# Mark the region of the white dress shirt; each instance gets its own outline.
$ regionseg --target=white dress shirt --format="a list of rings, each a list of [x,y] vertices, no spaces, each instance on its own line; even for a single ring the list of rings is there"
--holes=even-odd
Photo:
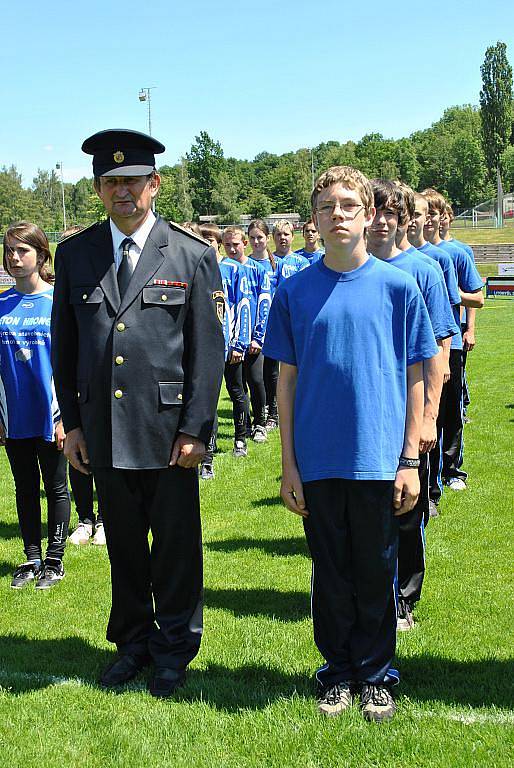
[[[113,251],[116,270],[118,270],[122,259],[123,254],[121,244],[126,237],[129,237],[135,242],[129,246],[129,259],[133,272],[136,266],[149,234],[156,220],[155,214],[150,210],[145,220],[135,232],[130,235],[127,235],[120,231],[110,218],[110,225],[113,244]]]

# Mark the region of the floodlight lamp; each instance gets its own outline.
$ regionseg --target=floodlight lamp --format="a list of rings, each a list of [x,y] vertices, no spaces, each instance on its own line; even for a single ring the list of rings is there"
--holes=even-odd
[[[139,93],[139,101],[141,101],[142,102],[147,100],[147,94],[145,90],[143,89],[141,89]]]

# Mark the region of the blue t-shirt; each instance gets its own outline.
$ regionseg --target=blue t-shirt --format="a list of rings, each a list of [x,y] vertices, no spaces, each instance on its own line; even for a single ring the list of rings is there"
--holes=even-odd
[[[278,275],[278,268],[282,259],[277,254],[273,254],[275,266],[274,269],[269,257],[262,259],[255,259],[250,254],[249,258],[261,266],[268,274],[270,286],[270,295],[272,300],[276,290]]]
[[[455,320],[449,301],[447,292],[441,272],[436,269],[437,262],[427,263],[421,258],[416,255],[416,250],[412,249],[414,253],[409,249],[386,261],[386,263],[401,269],[411,275],[416,281],[426,305],[436,340],[440,340],[460,334],[460,326]]]
[[[461,241],[455,238],[451,238],[450,242],[454,242],[456,245],[464,250],[470,255],[473,260],[474,263],[475,261],[474,253],[472,249],[468,244]]]
[[[245,335],[248,330],[247,326],[241,325],[240,318],[240,313],[242,296],[239,283],[239,263],[232,259],[226,258],[219,263],[225,299],[225,312],[223,322],[223,329],[225,344],[225,360],[229,359],[232,349],[246,349],[249,343],[249,339]]]
[[[422,253],[437,261],[442,268],[450,302],[456,324],[460,326],[460,307],[461,299],[458,286],[457,275],[452,259],[445,250],[428,242],[416,250]],[[457,349],[462,349],[462,336],[460,333],[452,338],[451,347]]]
[[[307,251],[304,247],[295,251],[295,254],[302,256],[308,260],[310,264],[315,263],[324,257],[325,251],[323,248],[318,248],[316,251],[312,252]]]
[[[280,263],[277,270],[277,288],[282,282],[298,272],[310,266],[309,260],[296,253],[291,253],[281,259]]]
[[[49,442],[54,440],[55,423],[61,419],[54,389],[50,357],[51,349],[50,328],[53,293],[53,287],[39,294],[21,294],[14,287],[0,295],[0,418],[6,430],[7,436],[14,439],[40,437]]]
[[[483,288],[483,281],[475,265],[473,257],[468,254],[466,250],[458,246],[455,240],[450,241],[443,241],[437,246],[446,251],[452,259],[457,276],[458,286],[465,292],[475,292]],[[459,317],[459,325],[463,319]],[[452,348],[457,346],[452,343]]]
[[[242,298],[241,299],[239,315],[242,328],[241,332],[244,338],[249,340],[248,344],[252,341],[256,341],[259,345],[263,344],[271,301],[269,272],[258,261],[248,258],[245,264],[239,263],[239,286]],[[246,350],[236,341],[235,348],[242,352]]]
[[[302,482],[330,478],[391,480],[395,477],[404,439],[407,387],[407,367],[437,354],[438,350],[424,301],[413,278],[401,271],[370,256],[362,266],[353,271],[340,273],[327,268],[323,259],[284,282],[278,289],[271,309],[264,349],[264,355],[298,367],[294,412],[294,447]]]

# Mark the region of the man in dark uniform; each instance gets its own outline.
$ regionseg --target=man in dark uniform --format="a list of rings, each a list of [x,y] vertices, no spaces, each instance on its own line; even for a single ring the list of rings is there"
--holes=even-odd
[[[187,665],[198,653],[202,631],[202,559],[197,467],[211,433],[223,371],[224,346],[222,328],[224,298],[214,249],[199,237],[154,215],[151,208],[161,181],[155,170],[155,153],[164,152],[164,146],[151,137],[132,131],[110,130],[95,134],[83,143],[83,151],[93,155],[94,185],[110,218],[60,243],[56,253],[55,299],[52,320],[52,354],[55,382],[66,432],[65,455],[76,468],[88,474],[92,469],[105,516],[104,523],[111,566],[112,602],[107,638],[118,646],[119,656],[102,675],[101,684],[111,688],[129,681],[151,661],[156,665],[149,692],[167,698],[183,681]]]

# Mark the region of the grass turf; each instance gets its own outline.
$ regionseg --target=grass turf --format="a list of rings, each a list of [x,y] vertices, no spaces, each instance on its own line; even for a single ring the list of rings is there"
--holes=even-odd
[[[99,547],[66,548],[66,580],[46,594],[28,588],[17,593],[9,588],[11,571],[24,558],[15,515],[12,482],[4,451],[0,456],[0,765],[15,768],[35,765],[92,768],[148,766],[216,766],[244,768],[258,766],[431,767],[510,766],[513,760],[514,713],[512,709],[512,620],[507,607],[512,596],[512,471],[514,400],[511,387],[512,349],[508,329],[514,326],[514,300],[491,300],[477,318],[477,348],[469,357],[468,376],[472,394],[471,423],[466,428],[465,468],[470,474],[467,493],[445,492],[439,518],[430,522],[427,532],[428,571],[423,599],[416,610],[416,628],[398,638],[398,665],[403,679],[398,691],[398,714],[393,722],[382,727],[364,723],[357,708],[333,720],[321,719],[313,701],[312,673],[320,661],[313,643],[309,609],[310,566],[300,520],[283,509],[278,498],[280,468],[278,435],[275,431],[264,446],[249,445],[249,458],[237,461],[231,457],[230,405],[225,395],[220,404],[220,436],[215,481],[202,484],[205,555],[205,632],[201,653],[192,665],[186,686],[172,702],[155,701],[145,690],[143,676],[121,694],[103,692],[94,682],[111,655],[111,648],[104,639],[110,592],[107,553]]]

